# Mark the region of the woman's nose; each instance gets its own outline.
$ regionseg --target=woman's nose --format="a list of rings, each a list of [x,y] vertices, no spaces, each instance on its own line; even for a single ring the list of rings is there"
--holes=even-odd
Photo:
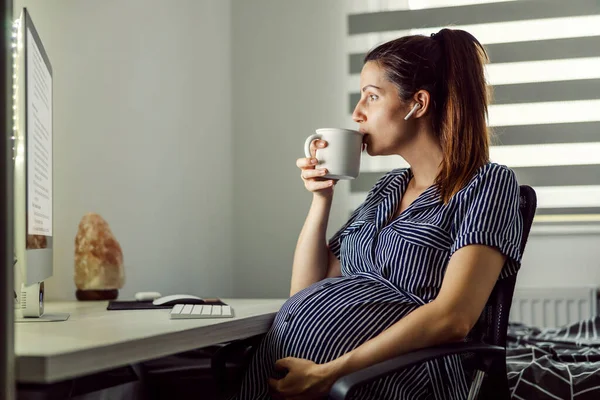
[[[365,118],[364,114],[361,109],[361,105],[360,100],[355,107],[355,108],[352,114],[352,118],[355,122],[359,123],[364,122]]]

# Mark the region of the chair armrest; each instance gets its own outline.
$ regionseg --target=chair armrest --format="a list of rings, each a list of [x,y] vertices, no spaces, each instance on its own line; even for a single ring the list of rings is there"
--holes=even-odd
[[[489,345],[482,343],[472,343],[458,342],[419,350],[404,354],[397,357],[371,366],[347,375],[337,380],[332,387],[329,394],[329,398],[335,400],[345,399],[357,388],[396,371],[437,358],[450,355],[464,353],[472,353],[485,354],[492,357],[505,356],[505,347]]]

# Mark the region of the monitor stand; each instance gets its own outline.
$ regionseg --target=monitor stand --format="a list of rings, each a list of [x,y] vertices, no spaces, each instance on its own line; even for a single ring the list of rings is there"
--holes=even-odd
[[[66,321],[70,317],[70,313],[45,313],[38,317],[23,317],[21,313],[19,313],[15,309],[15,315],[14,322],[17,323],[43,322],[51,322]]]
[[[44,282],[39,282],[29,286],[21,285],[21,294],[18,299],[15,292],[15,307],[14,318],[15,322],[47,322],[66,321],[70,315],[69,313],[44,313],[44,304],[45,300],[44,295]]]

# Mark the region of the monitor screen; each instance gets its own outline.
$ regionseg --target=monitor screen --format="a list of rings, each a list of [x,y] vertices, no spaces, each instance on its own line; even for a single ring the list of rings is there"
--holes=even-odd
[[[15,256],[17,265],[15,279],[21,278],[21,283],[28,285],[42,281],[53,274],[53,117],[52,66],[41,39],[29,13],[25,7],[15,25],[15,70],[13,88],[15,89],[14,126],[14,234]]]
[[[48,248],[49,244],[48,238],[52,238],[52,179],[53,175],[52,162],[52,75],[49,61],[33,24],[25,22],[26,30],[26,109],[27,115],[26,119],[27,185],[27,249],[39,249]]]

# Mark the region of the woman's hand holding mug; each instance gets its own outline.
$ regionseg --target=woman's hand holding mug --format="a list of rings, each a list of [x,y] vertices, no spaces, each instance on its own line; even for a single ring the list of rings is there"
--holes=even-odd
[[[363,146],[363,136],[359,131],[337,128],[321,128],[305,139],[304,150],[306,158],[297,159],[297,165],[302,171],[301,175],[307,189],[315,194],[332,195],[335,183],[340,179],[350,180],[356,178],[359,174],[360,169],[361,153]]]
[[[327,147],[327,141],[320,139],[311,141],[310,146],[310,151],[311,157],[297,159],[296,165],[301,169],[301,177],[307,190],[315,194],[330,195],[333,193],[333,187],[337,180],[322,178],[329,172],[324,168],[317,169],[315,168],[318,163],[316,156],[316,149],[323,149]]]

